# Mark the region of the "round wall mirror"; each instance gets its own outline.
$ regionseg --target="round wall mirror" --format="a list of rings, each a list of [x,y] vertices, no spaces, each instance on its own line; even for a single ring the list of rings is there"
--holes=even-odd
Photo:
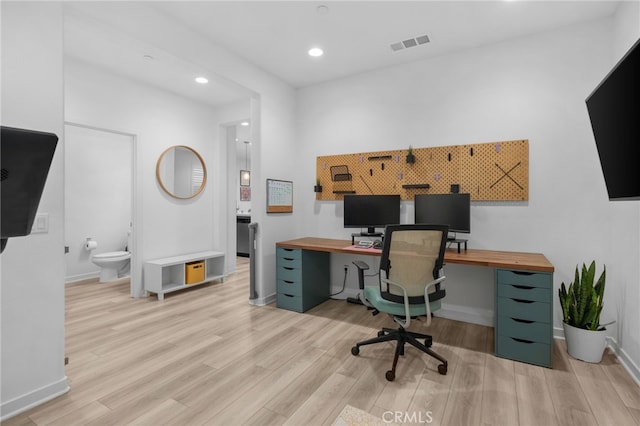
[[[207,173],[205,164],[201,156],[193,149],[187,146],[181,145],[177,145],[168,148],[161,155],[158,160],[156,167],[156,174],[158,182],[164,191],[171,196],[180,199],[189,199],[195,197],[204,189],[207,178]]]

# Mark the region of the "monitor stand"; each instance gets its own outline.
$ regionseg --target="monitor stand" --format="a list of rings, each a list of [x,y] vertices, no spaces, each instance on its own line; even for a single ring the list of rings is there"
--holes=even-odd
[[[370,229],[366,232],[354,233],[351,234],[351,244],[354,245],[355,243],[355,238],[358,237],[378,237],[382,238],[384,234],[380,232],[375,232],[375,230]]]
[[[464,244],[464,251],[467,251],[467,239],[460,239],[453,237],[448,237],[447,240],[448,243],[456,243],[457,245],[457,252],[460,253],[461,251],[461,244]]]

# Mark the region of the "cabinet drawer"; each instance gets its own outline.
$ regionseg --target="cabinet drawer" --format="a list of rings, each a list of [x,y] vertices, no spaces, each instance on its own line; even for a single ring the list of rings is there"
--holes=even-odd
[[[547,367],[551,367],[551,346],[545,343],[533,342],[523,339],[517,339],[498,335],[496,342],[496,355],[502,357]]]
[[[277,268],[277,273],[276,278],[279,280],[283,280],[300,283],[302,280],[302,269],[298,268],[283,267],[279,266]]]
[[[542,302],[549,303],[551,299],[551,293],[550,289],[518,284],[502,284],[497,286],[497,293],[498,297],[502,297]]]
[[[522,339],[550,345],[552,340],[552,333],[550,323],[523,320],[519,320],[509,317],[499,316],[497,322],[497,334],[502,336]]]
[[[301,265],[302,257],[302,250],[298,249],[278,248],[276,253],[277,259],[277,263],[286,266],[296,265],[297,268]],[[289,263],[289,265],[285,265],[285,263]]]
[[[497,282],[499,286],[504,284],[546,288],[553,289],[552,274],[521,271],[498,269],[497,272]]]
[[[293,268],[301,268],[302,266],[302,259],[298,257],[288,257],[284,256],[286,257],[278,257],[276,262],[277,266]]]
[[[302,313],[304,312],[302,300],[302,297],[299,296],[289,295],[281,293],[276,293],[276,306],[279,308],[285,309]]]
[[[277,279],[277,293],[280,293],[295,296],[302,296],[302,285],[300,281],[290,281],[282,279]]]
[[[508,317],[525,320],[536,321],[547,323],[551,323],[551,304],[542,302],[501,297],[497,297],[497,309],[498,315]]]

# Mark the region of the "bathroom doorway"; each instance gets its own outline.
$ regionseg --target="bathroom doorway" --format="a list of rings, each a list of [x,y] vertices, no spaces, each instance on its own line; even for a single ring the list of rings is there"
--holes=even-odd
[[[130,273],[130,265],[135,265],[133,258],[135,251],[133,247],[133,185],[134,179],[133,166],[135,139],[134,135],[72,123],[65,123],[65,242],[66,262],[65,283],[98,278],[101,268],[91,261],[91,256],[95,254],[120,251],[128,251],[132,253],[129,266],[120,271],[121,278]],[[87,247],[87,241],[93,242]]]
[[[251,163],[250,122],[247,118],[222,125],[223,131],[223,139],[226,143],[227,161],[227,201],[229,208],[229,215],[231,220],[229,224],[227,238],[227,246],[230,260],[229,269],[236,270],[236,256],[243,257],[249,257],[249,225],[251,221]]]

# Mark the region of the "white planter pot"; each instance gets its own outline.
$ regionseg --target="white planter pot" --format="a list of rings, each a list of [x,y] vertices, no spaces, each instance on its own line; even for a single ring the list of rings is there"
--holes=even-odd
[[[580,360],[592,363],[600,363],[604,350],[606,346],[606,329],[595,331],[577,328],[569,325],[563,322],[564,333],[566,341],[567,350],[570,356]]]

